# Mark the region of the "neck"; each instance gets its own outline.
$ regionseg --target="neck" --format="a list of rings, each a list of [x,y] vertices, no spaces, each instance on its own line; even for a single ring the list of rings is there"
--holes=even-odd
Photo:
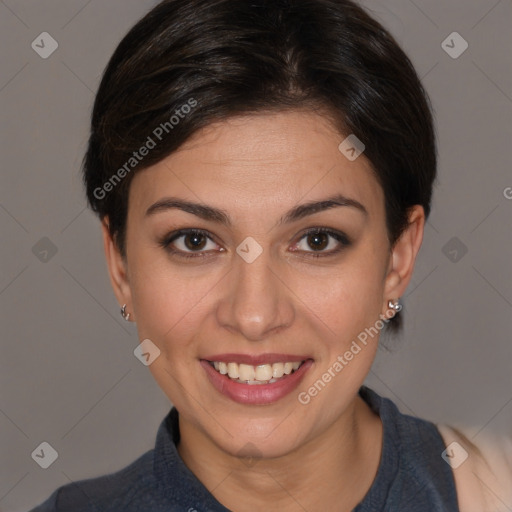
[[[379,466],[382,447],[382,424],[379,418],[360,397],[356,396],[349,408],[320,435],[290,453],[278,458],[250,460],[242,459],[225,452],[193,425],[180,418],[181,439],[178,448],[178,452],[188,467],[219,502],[234,512],[247,512],[262,508],[269,512],[286,510],[293,511],[332,509],[332,504],[336,502],[336,510],[349,512],[362,500],[372,484]]]

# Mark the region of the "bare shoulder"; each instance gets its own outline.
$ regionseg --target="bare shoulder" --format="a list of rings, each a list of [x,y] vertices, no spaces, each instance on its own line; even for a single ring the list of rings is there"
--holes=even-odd
[[[443,457],[452,466],[458,497],[460,512],[504,512],[512,510],[512,436],[498,435],[492,436],[481,433],[474,440],[470,440],[463,429],[459,429],[445,425],[437,425],[446,447]]]

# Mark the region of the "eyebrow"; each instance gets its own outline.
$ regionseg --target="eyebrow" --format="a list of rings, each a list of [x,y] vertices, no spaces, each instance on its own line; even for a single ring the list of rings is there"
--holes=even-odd
[[[147,210],[145,216],[150,216],[173,209],[178,209],[196,216],[204,220],[219,223],[226,226],[232,225],[229,215],[223,210],[210,206],[202,204],[171,197],[166,197],[152,204]],[[337,207],[349,207],[354,208],[363,213],[365,217],[368,216],[368,211],[361,203],[357,201],[339,194],[319,201],[313,201],[296,206],[279,219],[278,225],[294,222],[307,216],[323,211]]]

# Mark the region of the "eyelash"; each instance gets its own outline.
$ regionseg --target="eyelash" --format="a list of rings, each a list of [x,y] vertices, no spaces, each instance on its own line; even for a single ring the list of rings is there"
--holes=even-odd
[[[209,232],[199,229],[182,229],[169,234],[162,239],[158,244],[170,253],[178,257],[187,259],[200,257],[201,258],[208,257],[205,252],[200,251],[194,252],[187,252],[179,249],[171,248],[171,244],[183,236],[190,235],[199,235],[204,236],[216,244]],[[323,251],[319,252],[311,251],[305,251],[304,256],[316,258],[332,256],[339,253],[345,248],[351,245],[350,239],[343,233],[326,228],[319,227],[317,228],[310,228],[303,233],[295,245],[308,236],[314,234],[327,234],[336,240],[340,245],[337,249],[331,250],[327,252]]]
[[[344,233],[327,228],[319,227],[313,227],[305,231],[300,237],[297,243],[306,238],[310,235],[319,234],[325,234],[335,239],[340,245],[335,249],[331,249],[330,251],[322,251],[318,252],[312,251],[306,251],[304,254],[305,257],[311,257],[316,258],[333,256],[339,253],[344,249],[351,245],[351,241]]]
[[[175,241],[183,236],[190,235],[199,235],[204,236],[210,240],[214,241],[210,233],[206,231],[198,229],[182,229],[175,232],[171,233],[165,237],[160,241],[160,245],[170,253],[177,256],[181,258],[187,258],[208,257],[204,252],[196,251],[198,252],[186,252],[175,248],[171,248],[171,244]]]

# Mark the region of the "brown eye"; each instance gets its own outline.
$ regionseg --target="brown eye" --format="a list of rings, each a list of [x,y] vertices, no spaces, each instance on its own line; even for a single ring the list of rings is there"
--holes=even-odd
[[[328,245],[329,241],[329,237],[326,233],[318,232],[320,233],[315,233],[307,235],[307,242],[309,246],[316,251],[325,249]]]
[[[210,234],[205,231],[194,229],[184,229],[170,234],[160,241],[160,245],[167,251],[173,255],[177,256],[188,257],[211,256],[213,252],[222,252],[225,250],[214,242]]]
[[[203,249],[207,242],[207,237],[201,233],[190,233],[185,235],[184,236],[184,243],[187,249],[194,251],[194,250],[198,250]]]
[[[317,257],[322,256],[329,256],[337,254],[345,248],[351,245],[351,241],[344,233],[325,228],[312,228],[302,235],[299,241],[293,246],[292,251],[304,253],[304,255]]]

